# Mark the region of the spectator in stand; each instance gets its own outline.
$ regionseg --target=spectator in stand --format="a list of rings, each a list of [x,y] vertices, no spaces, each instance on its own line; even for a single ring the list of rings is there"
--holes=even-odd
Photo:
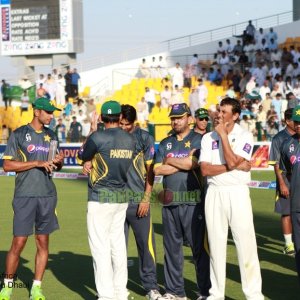
[[[218,42],[218,46],[216,50],[216,51],[218,55],[219,58],[223,52],[226,52],[226,47],[224,46],[222,41],[220,41]]]
[[[230,39],[226,39],[225,52],[226,50],[226,52],[230,59],[233,55],[234,51],[234,47],[231,43]]]
[[[32,84],[29,79],[27,75],[24,75],[21,79],[20,81],[19,79],[18,85],[24,90],[29,88],[33,85]]]
[[[66,100],[71,97],[72,97],[71,90],[72,92],[72,86],[71,88],[72,82],[72,72],[70,68],[71,67],[67,67],[67,71],[65,75],[64,74],[65,83],[66,99]]]
[[[152,61],[150,65],[150,74],[151,78],[157,78],[159,77],[158,74],[156,59],[155,57],[152,57]]]
[[[246,92],[247,94],[251,94],[252,92],[256,86],[256,78],[253,76],[252,76],[246,86]]]
[[[280,122],[282,117],[282,110],[283,104],[282,95],[281,93],[277,93],[275,97],[276,98],[272,100],[272,107],[273,105],[276,112],[278,118],[278,122]]]
[[[157,66],[159,74],[160,79],[161,78],[165,78],[168,74],[167,66],[165,61],[162,56],[159,56],[158,66]]]
[[[237,42],[233,49],[233,52],[236,53],[242,53],[243,49],[243,47],[240,40],[237,40]]]
[[[55,97],[57,105],[64,106],[66,104],[65,97],[66,94],[65,89],[65,80],[62,76],[61,74],[58,74],[56,82],[56,86]]]
[[[200,77],[197,81],[198,81],[198,87],[197,85],[196,90],[198,94],[198,99],[199,107],[198,107],[195,109],[202,108],[207,104],[208,90],[206,86],[205,86],[203,81]]]
[[[269,29],[269,31],[266,36],[268,42],[270,42],[272,38],[274,41],[275,42],[277,42],[278,38],[278,36],[276,32],[275,33],[272,27]]]
[[[256,81],[256,82],[260,88],[262,86],[266,78],[266,74],[267,74],[265,70],[263,68],[263,64],[259,63],[261,64],[258,64],[256,68],[255,67],[252,73],[252,76],[255,77]]]
[[[212,67],[209,68],[208,77],[208,81],[212,82],[210,83],[215,83],[217,76],[217,71]]]
[[[139,71],[141,74],[143,78],[150,78],[151,73],[150,72],[149,66],[147,65],[145,57],[144,59],[143,57],[142,62],[139,67]]]
[[[271,107],[269,111],[267,112],[266,121],[269,122],[272,118],[276,123],[278,126],[279,122],[278,114],[276,113],[274,105],[271,105]]]
[[[145,100],[147,103],[148,105],[148,109],[150,115],[151,113],[153,108],[156,102],[156,95],[159,95],[159,93],[154,90],[149,88],[150,87],[145,87],[145,92],[144,96]]]
[[[231,98],[236,98],[236,94],[235,93],[233,84],[230,84],[227,91],[226,90],[225,96]]]
[[[243,116],[246,116],[250,118],[251,114],[251,112],[247,106],[245,101],[242,101],[241,104],[241,108],[240,119],[243,119]]]
[[[296,97],[296,98],[300,99],[300,86],[299,82],[295,82],[294,86],[293,93]]]
[[[239,70],[235,70],[232,78],[232,82],[234,89],[235,92],[240,92],[240,87],[239,85],[242,77],[241,76]]]
[[[275,61],[273,68],[270,69],[269,74],[274,80],[276,76],[277,75],[281,75],[282,70],[281,69],[280,65],[278,61]]]
[[[253,64],[255,60],[255,53],[256,49],[255,45],[253,41],[247,41],[243,49],[248,57],[248,59],[249,63]]]
[[[193,116],[195,115],[195,111],[200,107],[199,101],[199,97],[198,92],[196,88],[192,88],[192,90],[190,94],[189,95],[189,105],[192,117]]]
[[[171,102],[170,104],[171,106],[175,104],[184,103],[183,92],[178,86],[179,85],[175,85],[175,86],[172,92]]]
[[[282,51],[281,60],[281,67],[284,73],[285,73],[286,67],[287,69],[288,64],[293,62],[293,58],[292,54],[288,51],[286,47],[284,47]]]
[[[257,47],[262,48],[262,41],[264,38],[266,44],[266,36],[264,32],[263,33],[263,28],[259,28],[259,30],[255,32],[255,39]]]
[[[56,81],[58,80],[58,76],[59,76],[57,69],[54,68],[52,71],[52,75],[51,73],[52,78]]]
[[[189,88],[190,90],[192,82],[192,77],[194,73],[193,66],[189,65],[191,64],[186,64],[183,74],[184,78],[184,85],[182,86]]]
[[[271,90],[269,86],[269,82],[268,80],[264,80],[264,82],[262,86],[260,87],[259,94],[260,95],[262,100],[265,100],[266,98],[266,94],[270,94],[271,92]]]
[[[242,51],[240,55],[239,56],[238,63],[240,64],[242,72],[243,71],[244,71],[246,67],[247,67],[249,63],[249,59],[246,53],[244,52],[246,51]]]
[[[46,78],[45,80],[44,74],[40,74],[39,77],[40,78],[36,80],[36,89],[38,89],[39,88],[41,83],[44,85]]]
[[[73,105],[73,110],[75,113],[75,115],[79,115],[79,111],[82,110],[84,116],[85,114],[86,116],[86,106],[84,105],[84,101],[82,99],[78,99],[77,104],[75,105]]]
[[[5,105],[6,110],[8,106],[12,106],[11,105],[12,98],[11,100],[8,95],[8,91],[10,87],[10,86],[4,79],[2,80],[1,91],[2,99]]]
[[[268,49],[271,51],[277,50],[278,49],[278,45],[276,41],[274,41],[273,37],[268,44]]]
[[[271,108],[272,99],[270,93],[266,93],[265,98],[262,102],[261,104],[263,107],[264,112],[266,112],[267,113]]]
[[[3,144],[7,144],[7,143],[9,136],[9,131],[6,125],[4,123],[2,126],[2,132],[1,139],[0,143]]]
[[[58,138],[59,142],[64,143],[66,142],[66,127],[64,123],[63,125],[63,121],[62,118],[58,118],[58,123],[55,128],[55,132]]]
[[[69,133],[70,141],[74,143],[79,142],[81,138],[82,134],[82,126],[77,120],[76,116],[73,116],[72,119],[73,120],[70,126]]]
[[[29,98],[27,90],[24,90],[23,95],[21,97],[21,114],[26,111],[28,111],[29,105]]]
[[[67,117],[70,117],[73,110],[73,106],[70,102],[69,98],[66,98],[66,106],[64,107],[64,111]]]
[[[44,84],[45,90],[46,88],[48,95],[49,93],[49,98],[51,101],[55,99],[56,89],[56,83],[52,77],[52,75],[50,74],[48,74]]]
[[[71,76],[71,95],[73,98],[77,98],[78,96],[79,89],[80,75],[78,73],[76,68],[74,68],[72,73]]]
[[[170,91],[168,86],[166,85],[160,95],[161,107],[162,108],[168,108],[170,105],[172,94],[172,92]]]
[[[138,102],[136,106],[137,110],[137,121],[141,124],[145,124],[148,120],[149,113],[148,109],[148,105],[143,96],[139,102]]]
[[[164,77],[163,79],[162,77],[161,83],[161,87],[163,88],[167,85],[170,90],[172,89],[172,83],[169,79],[168,77]]]
[[[272,141],[273,137],[279,132],[278,128],[278,124],[276,122],[274,117],[272,117],[267,121],[266,130],[267,140],[270,141]]]
[[[246,33],[248,37],[246,38],[250,41],[252,41],[254,39],[256,30],[250,19],[248,23],[248,24],[245,30],[246,30]]]
[[[287,108],[289,109],[294,108],[299,105],[299,99],[297,99],[295,95],[291,92],[290,92],[286,94],[286,98],[288,102]]]
[[[86,114],[84,114],[82,110],[79,110],[78,115],[76,115],[77,119],[78,122],[82,125],[85,120],[87,120],[87,118]]]
[[[224,50],[221,54],[220,58],[219,59],[219,67],[220,65],[222,75],[225,76],[227,75],[229,68],[229,57],[225,51]]]
[[[44,87],[43,83],[40,83],[39,87],[36,91],[37,98],[41,98],[45,97],[49,99],[49,95],[47,91]]]
[[[267,112],[263,110],[263,105],[259,105],[259,107],[258,111],[256,115],[256,121],[259,122],[262,128],[265,128],[267,115],[266,113]]]
[[[278,51],[278,49],[274,49],[276,50],[272,51],[271,56],[271,62],[273,63],[282,61],[281,60],[281,51]]]
[[[199,75],[201,70],[199,62],[199,59],[197,54],[194,54],[189,63],[189,64],[191,67],[191,69],[193,73],[192,75],[194,76],[198,76]]]
[[[175,68],[173,68],[170,70],[170,74],[172,79],[173,88],[176,86],[174,85],[179,85],[177,86],[181,89],[183,87],[184,79],[183,72],[182,68],[181,68],[179,63],[177,61]]]
[[[92,98],[88,100],[86,104],[86,114],[88,121],[90,121],[91,123],[93,113],[96,111],[96,104],[95,106],[94,99]]]

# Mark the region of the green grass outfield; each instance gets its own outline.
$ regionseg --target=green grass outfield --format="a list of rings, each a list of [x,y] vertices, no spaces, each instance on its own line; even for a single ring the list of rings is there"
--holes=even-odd
[[[59,196],[58,215],[61,229],[53,234],[51,238],[49,261],[44,279],[43,288],[48,300],[60,300],[95,299],[95,294],[92,263],[87,240],[86,219],[86,202],[87,194],[86,181],[62,180],[57,179],[56,184]],[[254,213],[259,255],[263,280],[263,292],[267,299],[299,299],[299,287],[295,269],[294,259],[282,254],[283,241],[280,224],[280,217],[273,212],[274,204],[274,190],[266,190],[252,189],[251,193]],[[0,273],[4,272],[5,259],[12,237],[12,215],[11,202],[13,194],[14,177],[0,177]],[[229,237],[228,248],[226,294],[226,299],[244,299],[241,288],[239,271],[235,248],[231,237]],[[132,234],[130,238],[128,257],[135,263],[129,269],[129,278],[128,287],[130,291],[129,299],[145,299],[144,294],[139,281],[137,252]],[[34,239],[31,237],[22,255],[18,272],[18,284],[30,284],[33,276],[34,259],[35,251]],[[158,278],[159,284],[163,285],[163,258],[161,212],[161,207],[157,204],[152,204],[152,214],[156,238]],[[184,276],[187,295],[189,299],[196,299],[196,293],[195,274],[190,249],[185,247],[184,251],[185,257]],[[17,300],[28,299],[28,289],[23,286],[15,289],[12,299]],[[273,179],[273,172],[252,172],[252,180],[268,180]]]

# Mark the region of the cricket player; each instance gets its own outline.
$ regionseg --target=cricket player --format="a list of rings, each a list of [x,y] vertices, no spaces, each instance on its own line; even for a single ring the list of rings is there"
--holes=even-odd
[[[281,224],[285,242],[285,245],[283,249],[283,253],[291,256],[295,256],[295,250],[294,245],[292,239],[292,226],[290,212],[291,214],[289,191],[290,185],[288,180],[286,177],[286,171],[281,171],[279,167],[281,151],[286,141],[290,139],[295,133],[294,123],[292,119],[292,115],[293,109],[292,108],[285,110],[284,116],[286,127],[274,136],[272,140],[270,155],[269,160],[269,165],[274,165],[274,170],[276,177],[276,191],[275,212],[281,214]]]
[[[281,154],[280,168],[287,178],[290,179],[290,188],[289,192],[291,203],[291,216],[293,231],[293,238],[295,247],[296,255],[295,254],[296,261],[296,265],[298,277],[300,283],[300,187],[299,183],[300,161],[300,106],[298,105],[293,109],[292,120],[294,121],[295,129],[295,134],[289,140],[285,141]]]
[[[201,146],[200,160],[202,175],[207,176],[208,186],[205,202],[205,212],[210,254],[210,277],[212,286],[209,292],[209,300],[225,299],[226,261],[226,253],[228,230],[229,225],[236,246],[241,276],[243,291],[247,299],[251,299],[259,300],[264,299],[261,290],[262,286],[262,282],[257,250],[256,240],[253,222],[253,217],[248,185],[250,178],[250,172],[245,172],[239,169],[242,163],[250,160],[253,148],[253,137],[251,133],[242,129],[242,127],[236,123],[239,119],[241,109],[239,101],[231,98],[226,98],[221,101],[219,110],[214,120],[214,131],[203,136]]]
[[[128,242],[129,228],[131,227],[133,231],[136,242],[139,258],[139,271],[142,284],[146,292],[146,297],[150,300],[156,300],[161,296],[157,282],[156,267],[156,258],[154,232],[151,219],[150,205],[154,176],[153,170],[154,146],[154,139],[149,133],[134,125],[137,113],[134,107],[130,105],[122,105],[121,110],[122,118],[120,122],[121,128],[133,135],[136,140],[136,160],[127,174],[127,185],[129,201],[126,213],[125,230],[126,239]]]
[[[210,287],[209,270],[209,258],[205,244],[205,226],[204,203],[204,183],[197,160],[198,162],[201,140],[201,135],[193,131],[189,125],[192,121],[191,113],[189,107],[184,103],[174,104],[169,115],[171,119],[171,125],[174,133],[160,142],[158,151],[155,158],[154,174],[163,176],[163,186],[164,190],[162,214],[164,254],[164,265],[165,285],[166,293],[159,300],[186,300],[183,275],[183,266],[184,260],[182,247],[185,240],[191,245],[196,272],[199,295],[198,299],[205,299],[208,293]],[[185,160],[192,161],[196,161],[196,164],[187,164]],[[189,154],[194,150],[193,155]]]
[[[121,115],[121,105],[117,102],[112,100],[104,103],[101,108],[101,118],[105,127],[105,131],[95,131],[88,137],[79,158],[85,163],[84,168],[84,172],[89,173],[88,192],[87,224],[88,230],[88,238],[93,260],[95,280],[98,298],[103,299],[123,300],[127,299],[128,293],[126,288],[128,275],[127,270],[127,255],[124,231],[124,224],[128,205],[125,193],[128,173],[135,157],[135,141],[132,135],[122,130],[119,126]]]
[[[0,300],[9,300],[12,294],[13,280],[15,276],[21,254],[26,244],[28,237],[33,234],[33,228],[35,228],[35,240],[37,248],[35,262],[35,270],[33,284],[30,293],[30,300],[45,300],[41,287],[41,284],[48,260],[49,246],[49,235],[59,227],[55,210],[57,202],[57,196],[56,189],[50,174],[54,170],[60,170],[63,164],[63,156],[58,154],[50,161],[48,161],[48,154],[51,140],[58,141],[58,139],[54,132],[45,126],[50,124],[55,110],[61,111],[45,98],[37,98],[33,104],[34,114],[32,121],[28,124],[20,127],[11,134],[3,157],[4,161],[3,167],[6,172],[16,172],[15,189],[14,193],[13,206],[14,213],[13,222],[13,238],[11,246],[6,259],[6,268],[4,282],[4,286],[0,293]]]

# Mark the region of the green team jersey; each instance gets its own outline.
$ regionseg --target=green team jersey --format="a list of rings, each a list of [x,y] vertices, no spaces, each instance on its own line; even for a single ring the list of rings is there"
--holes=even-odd
[[[171,205],[176,205],[185,203],[190,204],[200,202],[204,195],[204,187],[205,183],[200,171],[199,167],[188,171],[182,170],[173,174],[163,176],[163,188],[173,192],[173,199]],[[155,167],[161,165],[166,157],[182,158],[187,157],[192,149],[196,149],[195,154],[197,162],[200,155],[201,142],[202,136],[191,129],[189,133],[183,140],[178,140],[176,134],[174,134],[162,140],[155,156]]]
[[[146,131],[141,129],[138,127],[133,130],[132,136],[135,138],[136,144],[136,150],[135,148],[136,155],[127,177],[127,191],[129,198],[129,200],[135,202],[139,202],[143,196],[145,188],[145,183],[147,170],[146,169],[146,165],[150,165],[153,163],[154,153],[155,155],[154,141],[153,137]]]
[[[88,201],[94,201],[120,203],[127,201],[125,194],[127,183],[127,176],[135,156],[135,140],[133,136],[117,127],[115,128],[108,128],[103,131],[94,132],[87,140],[79,157],[84,161],[92,161],[92,169],[89,176],[88,191]]]
[[[40,131],[36,131],[29,124],[20,127],[17,129],[10,135],[7,146],[5,150],[3,160],[12,160],[25,162],[38,160],[43,161],[48,161],[48,156],[49,148],[51,140],[58,140],[56,134],[50,129],[45,127]],[[43,197],[56,196],[56,189],[51,177],[44,168],[34,168],[29,170],[17,173],[15,181],[15,197]]]

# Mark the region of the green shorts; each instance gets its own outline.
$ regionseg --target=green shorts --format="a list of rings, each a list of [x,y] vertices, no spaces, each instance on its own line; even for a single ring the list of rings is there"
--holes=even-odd
[[[33,234],[33,227],[35,227],[35,234],[49,234],[55,230],[59,228],[56,212],[57,196],[51,196],[49,197],[15,197],[12,204],[14,212],[13,227],[13,232],[14,236],[28,236]]]

